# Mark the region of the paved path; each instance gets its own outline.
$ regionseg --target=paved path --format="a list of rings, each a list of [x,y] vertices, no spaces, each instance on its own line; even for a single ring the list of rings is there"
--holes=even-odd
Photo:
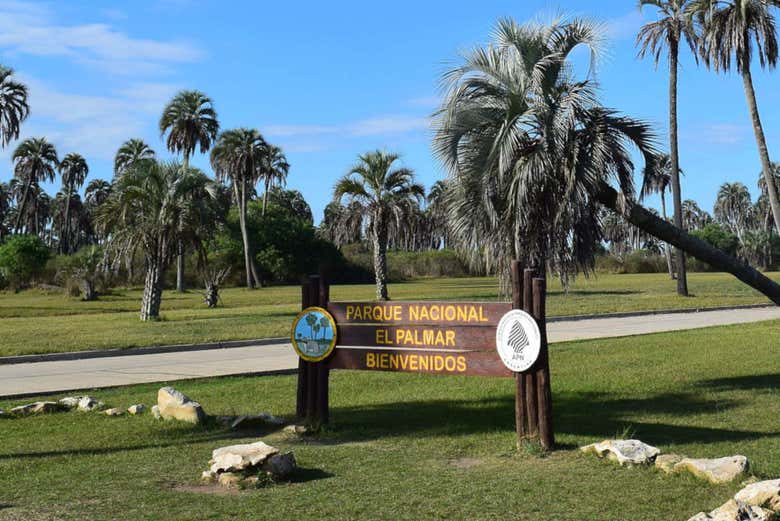
[[[103,387],[204,377],[294,370],[297,366],[297,359],[288,343],[197,351],[98,358],[70,361],[59,361],[4,365],[0,365],[0,396],[56,392],[78,389]],[[547,325],[551,342],[642,334],[775,319],[780,319],[780,307],[662,314],[633,317],[588,319],[554,322]]]

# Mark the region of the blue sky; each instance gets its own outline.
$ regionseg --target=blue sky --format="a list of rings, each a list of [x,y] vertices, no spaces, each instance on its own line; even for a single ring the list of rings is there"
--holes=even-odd
[[[13,67],[30,88],[31,116],[23,127],[23,136],[48,136],[60,153],[79,152],[88,159],[92,177],[111,178],[111,161],[117,147],[129,137],[142,137],[164,157],[168,155],[156,127],[163,104],[180,88],[197,88],[213,98],[223,128],[246,126],[259,128],[269,141],[283,146],[291,164],[288,187],[302,190],[319,221],[335,182],[361,152],[381,148],[398,152],[426,186],[445,175],[431,153],[428,117],[437,104],[437,79],[461,51],[486,41],[497,17],[510,16],[520,21],[561,13],[584,15],[604,22],[610,39],[598,73],[603,103],[627,114],[653,122],[665,137],[667,125],[667,71],[663,65],[656,71],[651,61],[636,59],[634,36],[643,22],[655,18],[652,8],[640,13],[632,0],[608,0],[454,2],[450,1],[340,2],[252,2],[199,0],[29,2],[21,0],[0,0],[0,63]],[[716,75],[697,65],[683,52],[680,88],[681,165],[686,173],[682,196],[693,198],[710,211],[718,186],[725,181],[743,181],[757,197],[756,181],[760,166],[739,76]],[[780,92],[777,73],[755,71],[754,78],[771,156],[780,160]],[[0,152],[0,182],[10,179],[12,144]],[[208,156],[196,156],[192,163],[208,170]]]

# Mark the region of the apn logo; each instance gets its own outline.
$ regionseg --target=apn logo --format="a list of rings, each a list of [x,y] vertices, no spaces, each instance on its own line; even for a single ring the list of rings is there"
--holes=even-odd
[[[523,327],[519,321],[515,321],[510,331],[507,341],[507,345],[513,349],[514,354],[512,359],[523,359],[523,349],[530,344]]]

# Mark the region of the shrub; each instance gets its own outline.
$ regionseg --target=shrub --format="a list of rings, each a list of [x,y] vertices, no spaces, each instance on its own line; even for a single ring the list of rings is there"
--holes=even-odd
[[[48,248],[39,237],[28,235],[19,235],[8,238],[0,248],[0,271],[12,289],[18,290],[29,285],[32,280],[44,270],[50,253]]]
[[[634,251],[627,255],[623,264],[621,273],[659,273],[667,271],[666,258],[662,255],[656,254],[643,249],[639,249]]]

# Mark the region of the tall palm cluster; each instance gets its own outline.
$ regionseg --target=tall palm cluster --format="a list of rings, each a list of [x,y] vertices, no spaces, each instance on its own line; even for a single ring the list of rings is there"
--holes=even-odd
[[[184,255],[189,252],[196,254],[201,273],[225,273],[207,267],[206,245],[226,220],[231,201],[240,209],[248,287],[254,287],[261,282],[254,267],[254,252],[246,228],[246,205],[256,196],[255,185],[264,184],[263,213],[268,200],[268,192],[285,184],[290,166],[281,148],[267,142],[257,130],[238,129],[221,132],[212,100],[200,91],[187,90],[177,93],[163,110],[158,127],[169,151],[181,155],[181,161],[163,162],[149,145],[140,139],[128,139],[115,153],[113,180],[92,179],[87,183],[90,170],[84,156],[70,152],[60,159],[55,146],[42,136],[24,139],[13,151],[14,176],[9,183],[0,183],[0,241],[10,234],[37,235],[54,251],[67,256],[89,245],[100,245],[104,251],[103,269],[125,267],[130,279],[141,258],[145,279],[141,316],[143,320],[155,319],[159,314],[164,272],[177,259],[177,289],[183,290]],[[0,67],[0,144],[4,145],[19,137],[19,126],[29,113],[26,87],[13,79],[12,70]],[[190,165],[192,155],[209,152],[216,175],[214,179]],[[58,176],[62,187],[53,198],[43,188],[43,184],[56,182]],[[94,249],[83,258],[95,259]]]

